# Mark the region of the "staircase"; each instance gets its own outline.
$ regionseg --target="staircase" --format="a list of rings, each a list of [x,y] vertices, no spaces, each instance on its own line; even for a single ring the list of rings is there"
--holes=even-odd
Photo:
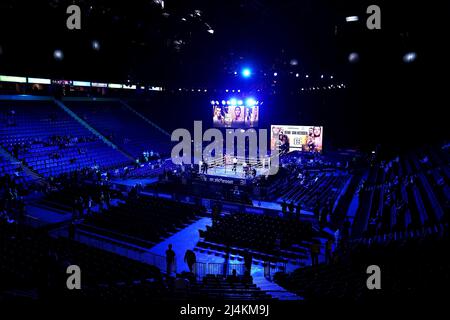
[[[131,156],[120,149],[112,142],[91,126],[71,110],[62,102],[60,100],[54,99],[55,104],[57,105],[72,117],[84,127],[100,139],[106,144],[112,148],[123,154],[126,157],[132,161],[136,160]]]
[[[43,177],[41,176],[37,173],[33,171],[32,170],[17,159],[1,146],[0,147],[0,156],[12,163],[14,163],[19,164],[25,173],[33,178],[34,180],[39,181],[43,181]]]
[[[165,135],[170,137],[172,135],[166,131],[150,120],[145,116],[133,108],[124,101],[123,100],[119,100],[122,105],[145,121],[156,129],[161,132]]]

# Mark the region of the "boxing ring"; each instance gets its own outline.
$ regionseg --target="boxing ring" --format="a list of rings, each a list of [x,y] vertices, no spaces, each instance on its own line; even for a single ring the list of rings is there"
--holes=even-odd
[[[259,176],[268,175],[272,158],[268,156],[264,157],[258,157],[254,158],[248,157],[235,157],[224,155],[225,156],[209,159],[205,159],[199,163],[199,173],[201,174],[226,177],[230,178],[247,179],[252,179]]]

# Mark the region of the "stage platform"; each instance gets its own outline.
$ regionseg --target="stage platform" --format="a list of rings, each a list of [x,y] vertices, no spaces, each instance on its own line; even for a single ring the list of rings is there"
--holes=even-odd
[[[242,166],[241,165],[237,166],[236,170],[233,172],[233,165],[224,165],[220,166],[216,166],[209,168],[206,174],[208,176],[222,177],[240,179],[246,179],[251,180],[254,178],[251,174],[246,176]],[[255,167],[251,167],[256,169],[256,173],[255,177],[267,175],[269,171],[269,168]]]

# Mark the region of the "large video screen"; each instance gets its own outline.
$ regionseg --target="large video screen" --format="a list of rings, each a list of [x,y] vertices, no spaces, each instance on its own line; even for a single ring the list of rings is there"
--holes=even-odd
[[[248,98],[244,99],[236,99],[217,101],[211,101],[213,118],[213,123],[215,127],[228,128],[247,128],[258,127],[260,102],[252,98]]]
[[[271,125],[271,150],[278,150],[281,152],[286,152],[298,150],[306,152],[322,152],[323,146],[323,126],[302,126],[280,125]]]

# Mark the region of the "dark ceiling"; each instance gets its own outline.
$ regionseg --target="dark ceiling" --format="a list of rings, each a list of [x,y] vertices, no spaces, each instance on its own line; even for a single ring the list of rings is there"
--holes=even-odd
[[[382,11],[382,29],[373,31],[365,27],[367,6],[373,1],[288,0],[164,0],[164,10],[158,0],[139,0],[121,1],[95,0],[66,1],[62,0],[20,2],[8,0],[1,0],[0,6],[0,73],[87,80],[122,81],[127,79],[161,85],[220,86],[233,80],[234,72],[249,65],[255,74],[255,82],[276,71],[280,74],[334,74],[343,79],[351,79],[356,76],[383,77],[392,72],[403,71],[402,55],[409,50],[417,52],[419,60],[409,69],[419,72],[426,62],[436,59],[430,53],[435,44],[434,39],[440,31],[438,17],[446,8],[424,8],[423,4],[415,4],[410,1],[376,1]],[[67,30],[66,25],[66,9],[71,3],[81,6],[82,30]],[[349,63],[347,57],[352,51],[359,52],[361,59],[356,66]],[[65,56],[61,62],[53,58],[54,49],[61,49]],[[347,23],[344,18],[349,15],[359,15],[359,22]],[[100,51],[93,50],[90,45],[94,39],[100,43]],[[293,58],[299,63],[293,66],[289,63]],[[208,32],[209,27],[214,30],[213,34]]]

